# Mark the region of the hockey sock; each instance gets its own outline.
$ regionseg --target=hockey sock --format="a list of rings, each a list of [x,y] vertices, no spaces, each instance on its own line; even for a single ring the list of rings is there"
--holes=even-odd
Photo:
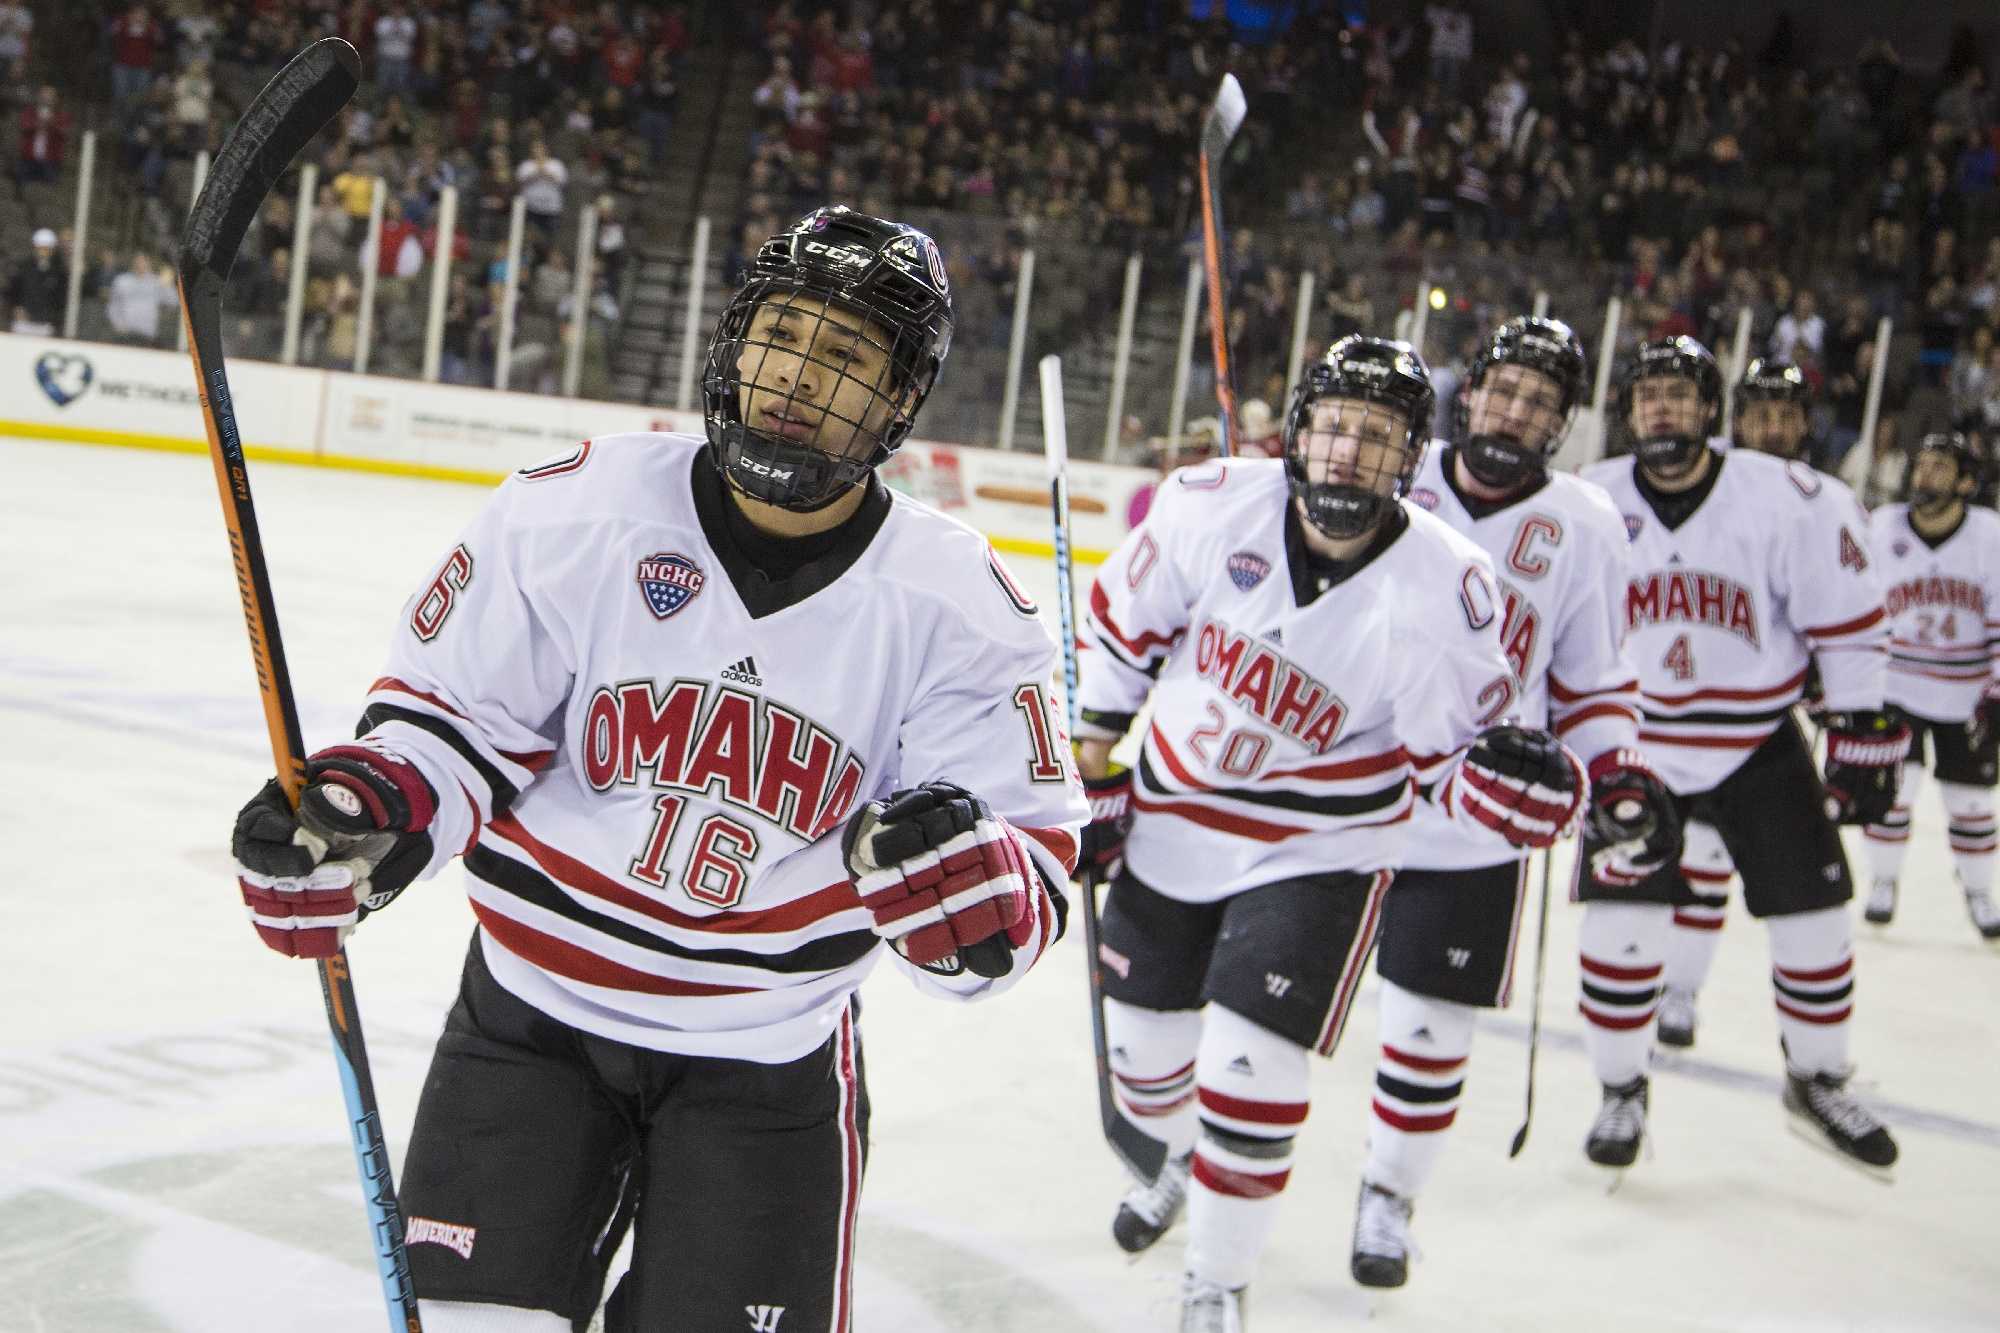
[[[1278,1196],[1289,1178],[1298,1130],[1308,1111],[1308,1061],[1306,1049],[1213,1003],[1206,1010],[1197,1068],[1201,1129],[1192,1165],[1189,1199],[1190,1235],[1185,1266],[1193,1276],[1233,1288],[1248,1284],[1276,1219]]]
[[[1579,935],[1581,978],[1580,1010],[1586,1022],[1583,1037],[1598,1079],[1605,1085],[1624,1085],[1646,1071],[1660,995],[1664,955],[1671,926],[1671,909],[1662,904],[1594,901],[1586,904]]]
[[[1968,892],[1990,891],[1993,878],[1993,866],[1997,841],[1993,791],[1989,788],[1956,783],[1941,783],[1940,788],[1949,819],[1949,840],[1961,887]]]
[[[1204,1027],[1200,1010],[1156,1011],[1112,999],[1105,999],[1105,1025],[1116,1098],[1121,1110],[1147,1133],[1167,1143],[1170,1156],[1179,1157],[1192,1149],[1198,1130],[1195,1096],[1195,1058]]]
[[[1720,942],[1734,867],[1718,832],[1709,824],[1691,820],[1685,827],[1681,870],[1697,901],[1675,909],[1665,957],[1664,984],[1667,989],[1694,994],[1705,982]]]
[[[1910,836],[1911,812],[1925,771],[1921,764],[1905,764],[1895,805],[1881,823],[1867,825],[1864,830],[1871,879],[1895,881],[1899,879]]]
[[[1434,1171],[1459,1105],[1473,1034],[1476,1010],[1469,1006],[1414,994],[1384,979],[1380,999],[1381,1044],[1371,1111],[1364,1179],[1409,1199],[1419,1194]]]
[[[419,1299],[420,1319],[427,1333],[570,1333],[572,1321],[552,1312],[525,1309],[504,1305]]]
[[[1845,905],[1777,917],[1768,919],[1776,1004],[1781,1035],[1789,1064],[1802,1073],[1846,1074],[1853,987],[1852,920]]]

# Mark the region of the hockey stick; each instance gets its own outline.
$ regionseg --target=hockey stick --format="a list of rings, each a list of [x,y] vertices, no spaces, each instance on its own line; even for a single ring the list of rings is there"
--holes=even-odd
[[[1542,1011],[1542,999],[1546,969],[1547,931],[1552,872],[1552,848],[1543,851],[1534,978],[1529,1036],[1524,1118],[1513,1138],[1508,1154],[1510,1160],[1519,1156],[1525,1147],[1532,1119],[1536,1067]]]
[[[1118,1110],[1112,1090],[1098,936],[1097,877],[1094,868],[1086,868],[1081,877],[1080,913],[1083,926],[1096,1084],[1102,1130],[1113,1151],[1137,1177],[1149,1186],[1157,1180],[1167,1155],[1167,1144],[1146,1134]],[[1077,714],[1078,671],[1067,477],[1067,445],[1060,358],[1050,354],[1039,362],[1045,456],[1049,476],[1060,629],[1062,640],[1067,717],[1073,735]]]
[[[1241,125],[1247,109],[1241,86],[1233,74],[1225,74],[1214,102],[1203,124],[1198,157],[1198,183],[1202,209],[1203,241],[1216,395],[1221,422],[1220,445],[1224,458],[1236,454],[1235,425],[1237,410],[1229,360],[1225,273],[1224,230],[1220,175],[1226,150]]]
[[[306,143],[336,116],[358,87],[360,66],[355,49],[338,38],[323,38],[303,50],[263,88],[222,145],[186,226],[177,277],[194,369],[279,783],[294,806],[305,781],[304,748],[225,368],[221,334],[222,294],[241,241],[271,189]],[[345,949],[319,962],[319,974],[392,1330],[419,1333],[421,1327],[393,1182]]]

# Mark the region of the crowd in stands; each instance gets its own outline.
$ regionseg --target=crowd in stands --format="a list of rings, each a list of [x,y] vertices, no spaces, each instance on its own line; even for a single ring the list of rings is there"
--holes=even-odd
[[[675,119],[676,63],[691,43],[685,5],[538,6],[498,0],[183,0],[112,4],[67,0],[56,17],[18,0],[0,0],[0,104],[18,117],[14,186],[37,228],[69,219],[72,200],[48,189],[74,152],[85,110],[100,130],[97,231],[119,238],[85,257],[83,332],[154,345],[171,340],[178,305],[169,261],[198,153],[211,153],[273,70],[317,35],[340,35],[363,58],[363,87],[336,125],[307,151],[318,178],[307,254],[294,256],[296,172],[276,189],[238,258],[227,303],[246,341],[273,347],[295,268],[305,271],[304,360],[343,367],[354,357],[365,234],[377,177],[383,184],[381,244],[372,257],[377,272],[375,367],[393,373],[415,372],[444,189],[456,189],[457,209],[442,363],[446,380],[492,382],[509,212],[518,193],[527,219],[514,384],[553,386],[556,344],[572,312],[575,221],[585,202],[598,207],[590,364],[603,368],[602,342],[617,316],[631,214],[651,189]],[[51,321],[10,292],[9,325],[31,328]],[[32,290],[29,259],[11,285]],[[67,241],[53,260],[67,274]]]
[[[829,198],[881,213],[986,223],[947,251],[969,309],[1005,310],[1021,244],[1172,253],[1196,233],[1192,163],[1201,114],[1224,68],[1243,79],[1253,111],[1231,163],[1232,339],[1242,396],[1280,404],[1299,273],[1316,276],[1311,349],[1357,327],[1386,332],[1425,281],[1445,290],[1426,347],[1447,382],[1480,332],[1544,291],[1590,341],[1607,296],[1623,300],[1625,340],[1688,331],[1722,352],[1748,308],[1752,350],[1792,356],[1822,391],[1817,430],[1836,459],[1854,440],[1873,361],[1888,358],[1885,415],[2000,424],[2000,121],[1982,50],[1960,33],[1941,68],[1908,69],[1888,40],[1808,65],[1790,25],[1700,47],[1670,40],[1591,48],[1572,30],[1551,51],[1516,51],[1474,5],[1451,0],[1302,5],[1275,41],[1167,6],[1084,0],[1019,5],[996,0],[752,0],[709,35],[747,54],[731,92],[751,113],[735,208],[719,243],[731,279],[757,240]],[[0,0],[0,107],[16,118],[12,212],[0,186],[0,226],[19,227],[9,322],[44,327],[69,265],[68,201],[52,194],[86,122],[118,130],[100,147],[135,218],[84,259],[84,291],[102,334],[156,344],[173,337],[171,243],[195,154],[213,148],[269,71],[316,33],[340,34],[363,53],[364,91],[314,151],[319,183],[309,253],[293,256],[294,199],[281,189],[250,236],[231,291],[232,310],[267,327],[302,267],[307,294],[306,358],[339,365],[353,354],[362,239],[375,177],[387,183],[378,272],[378,367],[411,371],[444,186],[459,196],[445,374],[478,382],[492,375],[502,244],[517,193],[530,223],[522,289],[523,342],[552,351],[573,303],[574,218],[585,200],[601,207],[591,336],[606,338],[621,306],[631,223],[651,191],[677,115],[677,72],[693,38],[685,5],[531,0],[70,0],[55,21],[46,6]],[[975,322],[961,330],[962,346],[993,340],[1001,328]],[[1894,345],[1875,346],[1881,318],[1894,320]]]

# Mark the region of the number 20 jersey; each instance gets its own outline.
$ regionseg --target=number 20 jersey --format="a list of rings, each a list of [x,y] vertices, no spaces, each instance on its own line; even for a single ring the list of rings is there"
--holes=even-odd
[[[1628,543],[1619,514],[1601,487],[1554,470],[1539,489],[1502,507],[1473,512],[1447,479],[1451,450],[1434,443],[1413,481],[1410,499],[1476,543],[1490,556],[1499,582],[1502,648],[1521,686],[1520,719],[1525,726],[1551,728],[1586,764],[1606,752],[1635,746],[1640,713],[1639,683],[1624,646]],[[1425,805],[1418,808],[1407,865],[1429,869],[1470,869],[1516,859],[1526,852],[1497,847],[1485,827],[1449,815],[1439,807]]]
[[[1871,554],[1882,563],[1886,609],[1891,631],[1888,701],[1919,717],[1939,723],[1968,720],[1996,670],[1994,643],[2000,636],[2000,516],[1985,508],[1968,507],[1961,525],[1936,547],[1925,541],[1910,524],[1907,504],[1882,505],[1871,515]]]
[[[1079,734],[1116,735],[1152,699],[1133,782],[1134,822],[1124,849],[1128,866],[1147,886],[1182,902],[1210,902],[1284,879],[1336,871],[1372,872],[1401,864],[1420,787],[1436,785],[1481,728],[1512,713],[1518,689],[1499,647],[1500,613],[1488,557],[1468,540],[1407,502],[1408,528],[1365,566],[1300,604],[1291,571],[1304,557],[1286,517],[1292,505],[1282,460],[1237,460],[1178,471],[1161,484],[1148,516],[1101,567],[1090,589],[1079,689]],[[1495,862],[1509,856],[1502,838],[1489,832]]]
[[[846,1011],[849,996],[885,950],[848,879],[839,845],[845,816],[863,802],[933,780],[958,783],[1022,832],[1050,885],[1067,880],[1085,807],[1051,698],[1055,643],[980,533],[873,483],[837,564],[815,561],[775,592],[760,571],[739,565],[725,526],[723,485],[699,437],[634,433],[597,438],[570,456],[510,477],[410,606],[367,703],[364,740],[411,759],[439,793],[430,875],[462,851],[487,965],[508,991],[571,1026],[632,1045],[685,1054],[783,1063],[820,1046]],[[1029,886],[1035,927],[1006,979],[931,975],[894,958],[925,990],[970,999],[1008,986],[1055,937],[1054,905],[1044,885]]]
[[[1868,548],[1868,518],[1845,486],[1803,464],[1741,449],[1713,453],[1716,474],[1708,494],[1677,527],[1667,527],[1639,487],[1630,457],[1593,464],[1582,476],[1604,487],[1623,516],[1630,539],[1626,609],[1629,654],[1640,675],[1643,714],[1639,743],[1669,788],[1684,795],[1704,792],[1718,785],[1776,730],[1803,690],[1809,658],[1818,664],[1826,706],[1833,711],[1880,709],[1884,698],[1887,636],[1879,574]]]

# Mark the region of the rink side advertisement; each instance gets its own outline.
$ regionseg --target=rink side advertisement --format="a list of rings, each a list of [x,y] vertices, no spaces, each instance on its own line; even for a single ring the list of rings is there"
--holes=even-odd
[[[510,472],[566,452],[582,439],[627,431],[701,431],[701,416],[666,409],[436,384],[232,359],[227,372],[249,458],[494,485]],[[0,434],[35,439],[205,453],[206,436],[188,357],[175,352],[0,333],[0,384],[8,385]],[[911,439],[882,470],[888,485],[986,533],[1005,552],[1046,556],[1050,551],[1049,499],[1041,455]],[[1072,460],[1070,471],[1073,541],[1079,562],[1096,562],[1121,540],[1158,475],[1146,469]]]

